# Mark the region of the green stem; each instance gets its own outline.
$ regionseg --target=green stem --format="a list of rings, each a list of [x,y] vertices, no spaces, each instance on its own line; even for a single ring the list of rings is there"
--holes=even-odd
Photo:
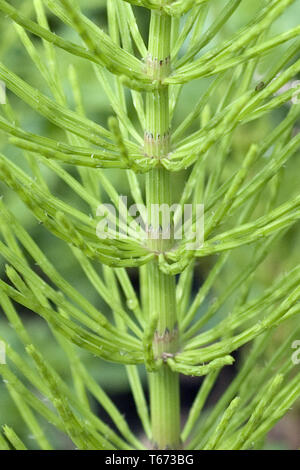
[[[149,373],[150,399],[153,445],[160,449],[175,449],[180,448],[180,411],[179,378],[178,374],[171,371],[165,363],[158,371]],[[163,358],[176,352],[178,348],[178,333],[174,276],[165,275],[160,271],[156,260],[147,265],[147,310],[150,317],[158,312],[158,322],[153,341],[154,354],[156,358]],[[146,107],[145,152],[149,157],[159,159],[168,154],[170,150],[170,131],[169,92],[168,87],[161,86],[157,91],[147,94]],[[165,229],[161,212],[158,221],[154,216],[153,205],[172,204],[171,183],[171,177],[169,172],[162,168],[156,168],[148,173],[146,177],[146,199],[148,211],[148,243],[152,250],[161,253],[172,245],[172,228],[167,239],[163,238],[161,228]],[[154,79],[160,81],[170,73],[170,54],[171,18],[161,13],[152,11],[151,16],[147,64],[147,72]]]

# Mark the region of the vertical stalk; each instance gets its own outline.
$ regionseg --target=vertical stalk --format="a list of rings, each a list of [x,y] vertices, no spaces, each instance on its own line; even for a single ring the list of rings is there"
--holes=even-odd
[[[149,373],[150,400],[153,442],[154,447],[161,449],[176,449],[180,447],[180,411],[179,378],[178,374],[173,372],[164,364],[158,372]],[[159,319],[153,342],[154,357],[160,358],[177,351],[178,341],[178,334],[175,289],[175,278],[164,274],[159,270],[157,260],[147,264],[147,309],[150,316],[158,312]],[[146,105],[145,153],[151,158],[160,159],[168,154],[170,150],[169,91],[167,86],[161,86],[158,90],[147,94]],[[170,173],[163,168],[159,167],[149,172],[146,177],[146,199],[148,211],[148,242],[151,249],[159,253],[169,249],[172,244],[172,230],[171,226],[167,238],[163,237],[164,224],[161,220],[162,213],[158,221],[154,216],[153,205],[172,204],[171,183]],[[152,11],[150,26],[147,63],[147,73],[160,82],[170,71],[171,18],[164,14]]]

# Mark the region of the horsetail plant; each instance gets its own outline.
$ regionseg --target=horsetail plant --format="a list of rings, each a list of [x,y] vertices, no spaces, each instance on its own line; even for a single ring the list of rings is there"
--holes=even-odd
[[[99,0],[95,6],[107,7],[107,33],[82,12],[88,2],[69,0],[37,0],[21,2],[20,8],[12,1],[0,0],[2,33],[21,43],[44,85],[40,90],[7,67],[3,46],[0,78],[7,88],[6,104],[1,105],[0,127],[8,155],[17,147],[21,165],[0,153],[0,178],[20,199],[44,228],[66,243],[72,255],[111,314],[106,315],[66,280],[6,203],[6,196],[0,200],[1,233],[0,254],[7,264],[0,283],[2,312],[25,349],[21,355],[1,332],[0,339],[5,348],[7,362],[0,365],[0,371],[9,394],[39,449],[50,450],[54,447],[45,429],[47,422],[70,439],[77,449],[124,450],[152,448],[163,449],[238,449],[261,448],[268,433],[300,397],[300,372],[291,360],[291,346],[300,336],[297,320],[300,310],[300,266],[297,261],[284,272],[278,273],[264,290],[254,289],[261,264],[281,246],[282,239],[296,233],[300,214],[300,193],[291,184],[282,196],[281,191],[286,164],[295,165],[300,142],[297,126],[299,116],[300,26],[274,34],[274,23],[298,3],[294,0],[258,0],[257,9],[243,10],[249,0]],[[124,365],[144,434],[135,432],[81,358],[81,349],[102,360]],[[71,371],[72,383],[67,383],[38,346],[35,337],[21,317],[18,305],[36,314],[46,322]],[[107,95],[112,111],[106,127],[89,118],[77,67],[90,66],[101,93]],[[52,125],[52,132],[45,137],[30,130],[11,102],[15,96]],[[204,377],[183,426],[179,381],[180,375]],[[236,367],[233,379],[212,409],[205,405],[223,369],[229,369],[240,349],[248,351]],[[3,423],[0,448],[25,450],[31,444],[8,423]],[[52,191],[45,175],[45,168],[64,184],[65,195],[71,191],[82,200],[78,207]],[[136,211],[131,210],[110,177],[119,171],[126,179]],[[186,117],[178,110],[182,96],[194,80],[199,86]],[[181,238],[179,221],[186,205],[192,209]],[[65,24],[68,35],[53,33],[49,20]],[[268,352],[280,331],[284,331],[281,344],[270,357]],[[263,122],[260,138],[251,139],[251,125]],[[69,62],[67,78],[59,65],[59,53]],[[133,285],[130,267],[138,270],[140,291]],[[175,207],[166,225],[161,211],[155,209]],[[112,425],[98,415],[95,402],[109,415]],[[246,140],[238,152],[233,152],[237,134]],[[143,366],[147,372],[149,401],[142,382]],[[114,212],[101,204],[110,201],[119,211],[117,222]],[[194,293],[199,268],[204,280]],[[199,206],[204,212],[203,241],[200,236],[203,214],[196,213]],[[147,40],[141,23],[149,21]],[[231,34],[233,18],[238,18],[236,30]],[[263,80],[256,78],[263,70]]]

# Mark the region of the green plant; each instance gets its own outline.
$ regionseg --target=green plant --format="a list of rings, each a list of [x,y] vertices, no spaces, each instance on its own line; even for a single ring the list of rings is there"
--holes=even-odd
[[[1,153],[0,158],[0,178],[15,192],[44,227],[67,244],[93,287],[112,311],[108,317],[72,286],[59,272],[1,199],[0,203],[1,231],[0,253],[7,263],[5,280],[0,281],[2,310],[26,349],[26,358],[6,342],[7,364],[0,365],[0,371],[9,392],[40,449],[53,448],[43,430],[40,416],[67,435],[78,449],[141,449],[149,445],[164,449],[235,449],[260,448],[268,432],[300,396],[300,376],[291,360],[291,345],[300,333],[297,326],[263,368],[257,365],[282,323],[291,324],[300,310],[300,265],[294,263],[262,292],[252,293],[259,267],[272,251],[280,249],[280,241],[293,232],[300,217],[300,195],[290,186],[283,202],[278,203],[284,175],[282,170],[300,148],[300,134],[294,131],[300,112],[296,97],[300,86],[282,88],[300,73],[299,44],[300,26],[275,34],[269,31],[294,0],[260,1],[260,8],[228,39],[221,39],[233,15],[239,12],[241,0],[228,0],[222,8],[215,0],[107,0],[109,35],[83,14],[76,0],[37,0],[33,2],[36,19],[32,20],[9,2],[0,0],[4,24],[11,18],[19,38],[50,91],[51,99],[0,63],[0,78],[11,92],[56,126],[55,139],[23,130],[9,101],[1,107],[0,127],[28,164],[22,169]],[[112,237],[101,240],[97,235],[97,208],[105,195],[118,207],[119,190],[112,185],[107,169],[122,170],[128,181],[133,202],[143,205],[143,178],[148,222],[146,244],[132,228],[127,238]],[[81,348],[101,359],[125,365],[138,414],[149,444],[140,440],[80,358]],[[57,61],[57,48],[89,63],[109,100],[115,116],[109,119],[107,128],[86,117],[76,67],[69,66],[69,82],[77,110],[71,109]],[[179,205],[205,203],[204,245],[190,250],[190,240],[175,240],[173,224],[169,239],[153,239],[150,234],[161,227],[153,220],[152,204],[174,204],[179,193]],[[65,355],[72,375],[72,385],[63,380],[34,339],[15,308],[17,303],[44,318]],[[234,379],[208,415],[203,408],[222,368],[235,362],[231,354],[248,343],[252,344]],[[180,428],[179,375],[205,376],[182,432]],[[205,78],[205,91],[190,104],[190,112],[174,129],[176,106],[186,83]],[[81,201],[79,208],[52,194],[42,169],[52,170]],[[253,122],[263,122],[263,138],[232,154],[235,136],[249,131]],[[44,8],[78,33],[83,45],[51,32]],[[134,14],[136,6],[151,10],[147,48]],[[263,83],[253,78],[266,55],[293,40],[266,70]],[[0,438],[0,448],[26,448],[15,432],[6,425]],[[210,263],[204,281],[194,296],[191,288],[198,260]],[[115,428],[108,426],[94,411],[89,397],[93,396],[113,420]],[[150,392],[150,414],[137,366],[146,365]],[[137,295],[130,278],[128,268],[139,268],[141,296]],[[206,302],[215,286],[218,296],[213,303]],[[181,181],[182,187],[174,192],[175,181]],[[225,272],[231,282],[224,287]],[[139,123],[132,118],[132,104]],[[51,401],[51,407],[43,403],[43,397]],[[277,112],[275,121],[266,120]],[[42,47],[33,37],[42,38]]]

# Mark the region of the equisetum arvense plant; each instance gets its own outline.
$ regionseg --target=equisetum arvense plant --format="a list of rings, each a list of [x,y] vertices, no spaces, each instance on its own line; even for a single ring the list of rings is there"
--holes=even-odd
[[[0,177],[7,187],[0,202],[1,230],[0,252],[7,268],[0,281],[2,313],[24,347],[21,354],[3,333],[0,337],[7,358],[0,366],[4,384],[32,437],[30,441],[7,423],[1,423],[0,449],[56,448],[47,432],[49,424],[66,435],[77,449],[237,449],[262,448],[269,432],[300,397],[300,369],[292,359],[293,347],[300,338],[300,265],[292,246],[290,263],[272,275],[268,285],[257,288],[260,267],[268,255],[277,257],[288,236],[295,245],[300,215],[299,185],[286,180],[297,172],[300,138],[296,123],[299,118],[300,26],[276,31],[275,23],[299,3],[293,0],[173,0],[100,0],[92,5],[107,13],[107,29],[101,30],[84,12],[90,2],[69,0],[38,0],[17,2],[0,0],[2,40],[19,41],[40,78],[30,85],[30,74],[24,82],[22,69],[12,71],[3,47],[0,78],[6,88],[6,103],[1,105],[0,125],[3,151],[0,155]],[[72,255],[110,313],[106,315],[66,279],[22,224],[7,201],[12,190],[34,215],[35,223],[66,243],[65,256]],[[124,365],[143,432],[136,434],[105,390],[105,384],[95,378],[80,355],[83,349],[96,359],[99,368],[103,360]],[[71,373],[73,383],[65,381],[52,364],[19,313],[22,307],[45,319]],[[110,100],[111,114],[106,127],[91,119],[84,101],[85,87],[77,73],[86,66],[98,82],[95,103],[102,93]],[[181,413],[179,375],[203,377],[193,403],[184,421]],[[13,104],[22,101],[52,126],[47,137],[33,131]],[[127,179],[132,202],[145,210],[140,228],[121,196],[111,177],[121,170],[122,180]],[[233,368],[234,356],[239,358],[232,381],[212,408],[206,403],[223,369]],[[99,204],[109,201],[128,217],[108,226],[105,236],[99,236],[99,222],[109,221],[114,212],[99,213]],[[176,237],[175,218],[188,203],[191,208],[191,236]],[[177,205],[165,231],[153,207]],[[195,207],[204,204],[204,243],[194,243],[200,230]],[[47,174],[54,174],[66,190],[57,195],[47,182]],[[189,114],[177,111],[181,98],[189,101]],[[111,426],[97,414],[96,401],[109,416]],[[63,196],[73,192],[82,203],[73,205]],[[259,138],[251,138],[251,126],[261,124]],[[130,224],[127,237],[117,235],[128,219]],[[139,273],[139,293],[131,281],[134,271]],[[54,34],[51,20],[56,25],[66,25],[62,33]],[[147,372],[149,395],[142,382],[143,367]],[[58,55],[68,66],[68,77],[59,65]],[[192,99],[183,93],[195,82]],[[272,351],[272,344],[282,331],[279,345]],[[243,141],[237,150],[237,136]],[[204,282],[198,281],[199,268]]]

